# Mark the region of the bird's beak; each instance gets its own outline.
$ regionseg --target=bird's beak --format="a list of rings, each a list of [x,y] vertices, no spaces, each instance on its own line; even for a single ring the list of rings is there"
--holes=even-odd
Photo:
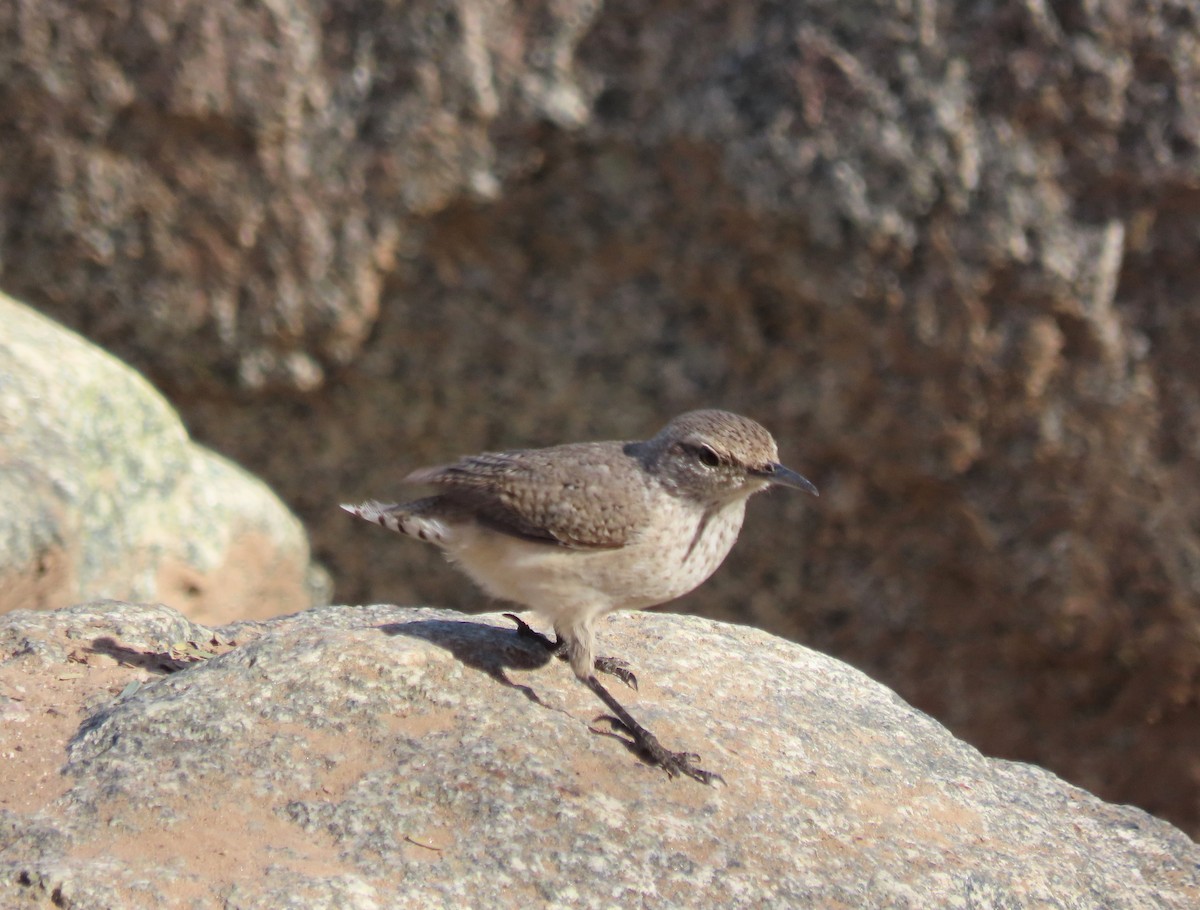
[[[810,481],[800,474],[778,463],[773,463],[763,469],[755,471],[755,475],[773,485],[787,486],[805,491],[815,496],[820,496],[817,487]]]

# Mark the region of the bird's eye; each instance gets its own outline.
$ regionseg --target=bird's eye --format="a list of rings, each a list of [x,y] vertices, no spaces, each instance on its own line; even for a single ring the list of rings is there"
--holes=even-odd
[[[697,456],[701,463],[710,468],[716,467],[721,464],[720,456],[711,448],[707,446],[699,446]]]

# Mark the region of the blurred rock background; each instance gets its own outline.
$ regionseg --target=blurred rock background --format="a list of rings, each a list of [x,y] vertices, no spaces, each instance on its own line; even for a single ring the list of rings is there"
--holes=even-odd
[[[19,610],[50,611],[92,599],[127,598],[172,604],[193,619],[213,622],[270,617],[328,603],[332,581],[320,565],[312,563],[308,536],[301,522],[261,479],[190,439],[175,409],[135,370],[59,324],[0,293],[0,615]],[[0,709],[8,693],[0,692]]]
[[[467,451],[652,434],[674,412],[723,405],[758,418],[779,438],[785,460],[819,484],[823,498],[765,497],[755,503],[740,545],[714,580],[672,608],[759,625],[856,663],[991,755],[1037,761],[1109,800],[1134,802],[1193,831],[1200,830],[1200,318],[1193,301],[1200,264],[1200,5],[1194,2],[944,2],[664,3],[306,0],[222,5],[193,0],[19,0],[0,6],[0,285],[141,369],[180,410],[194,437],[262,475],[304,519],[340,601],[489,605],[426,549],[356,524],[335,506],[346,497],[391,495],[406,470]]]

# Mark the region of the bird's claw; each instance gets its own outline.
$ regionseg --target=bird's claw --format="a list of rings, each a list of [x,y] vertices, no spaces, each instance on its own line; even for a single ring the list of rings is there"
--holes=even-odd
[[[517,626],[517,633],[519,637],[533,640],[554,654],[561,649],[561,643],[553,641],[546,636],[534,629],[517,615],[513,613],[504,613],[503,616],[513,621]]]
[[[597,657],[594,662],[594,668],[599,671],[616,677],[629,687],[636,691],[639,689],[636,675],[630,670],[628,662],[617,658],[609,657]]]
[[[699,756],[695,753],[679,753],[667,752],[667,761],[659,762],[670,778],[681,774],[712,787],[718,780],[723,786],[726,782],[720,774],[697,767],[694,763],[700,760]]]
[[[673,752],[665,749],[654,736],[646,731],[631,730],[627,725],[614,715],[602,714],[593,719],[592,725],[603,722],[611,726],[614,730],[627,734],[653,765],[657,765],[671,778],[683,775],[710,786],[718,782],[724,785],[725,781],[721,775],[698,767],[701,757],[697,752]],[[592,732],[600,734],[611,735],[591,725]]]

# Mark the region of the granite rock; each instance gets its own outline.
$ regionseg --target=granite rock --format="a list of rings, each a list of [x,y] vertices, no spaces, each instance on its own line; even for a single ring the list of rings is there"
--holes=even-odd
[[[97,596],[164,601],[202,620],[215,621],[281,612],[325,596],[323,571],[311,563],[306,533],[296,518],[264,484],[219,455],[191,441],[177,413],[139,374],[83,339],[15,301],[0,294],[0,554],[0,613],[23,608],[52,609]]]
[[[406,470],[476,450],[644,435],[687,408],[719,405],[760,419],[823,490],[820,510],[778,500],[759,503],[726,569],[677,608],[748,623],[814,645],[865,668],[987,752],[1039,762],[1109,799],[1134,802],[1200,833],[1200,374],[1197,235],[1200,230],[1200,73],[1196,3],[696,2],[435,0],[214,4],[198,0],[25,0],[0,7],[0,284],[122,356],[168,393],[198,437],[265,477],[304,520],[345,601],[473,603],[453,573],[429,572],[429,553],[349,529],[335,502],[392,493]]]
[[[519,637],[504,617],[391,606],[319,608],[284,618],[204,629],[168,608],[97,602],[50,613],[16,613],[0,618],[0,752],[10,772],[0,790],[0,903],[14,908],[191,907],[656,907],[723,906],[1191,909],[1200,901],[1200,848],[1177,829],[1134,808],[1110,805],[1036,767],[985,758],[887,689],[836,660],[752,629],[682,616],[621,613],[604,623],[603,645],[636,666],[642,689],[622,693],[630,709],[669,744],[698,750],[726,778],[724,787],[673,779],[639,761],[618,736],[594,732],[599,705],[563,664]]]

